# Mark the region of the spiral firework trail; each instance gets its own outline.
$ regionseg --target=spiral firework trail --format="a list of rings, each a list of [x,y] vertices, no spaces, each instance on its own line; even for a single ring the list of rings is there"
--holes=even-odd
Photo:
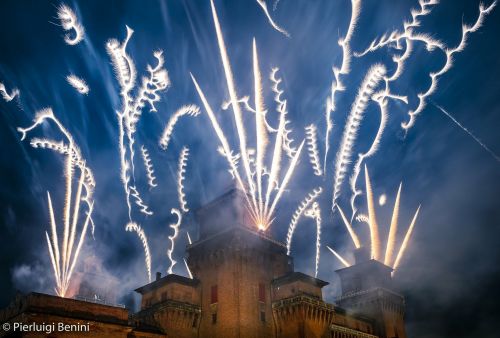
[[[64,37],[64,41],[69,45],[75,45],[81,42],[84,38],[84,27],[80,24],[78,19],[76,15],[72,9],[65,4],[61,4],[58,9],[57,15],[61,23],[62,28],[66,31],[74,31],[73,38],[69,32]]]

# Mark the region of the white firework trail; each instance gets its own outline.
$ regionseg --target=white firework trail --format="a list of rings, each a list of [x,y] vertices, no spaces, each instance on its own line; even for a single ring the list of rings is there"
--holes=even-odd
[[[160,147],[164,150],[167,150],[169,144],[174,130],[174,128],[180,117],[185,116],[190,116],[195,117],[200,114],[200,108],[195,105],[185,105],[178,109],[170,118],[163,132],[159,142]]]
[[[360,87],[355,101],[352,106],[344,131],[337,157],[335,167],[335,175],[333,188],[332,211],[334,211],[337,200],[340,194],[341,188],[348,169],[348,166],[351,160],[352,152],[359,128],[364,116],[364,113],[375,89],[379,82],[385,74],[386,70],[384,66],[379,64],[374,64],[368,71],[363,82]]]
[[[59,238],[50,193],[47,191],[50,220],[51,236],[46,232],[47,244],[56,282],[56,294],[65,298],[70,284],[73,271],[78,259],[81,248],[85,239],[89,222],[92,226],[92,235],[94,231],[94,224],[91,218],[94,203],[92,197],[95,186],[94,176],[82,158],[80,150],[74,141],[70,133],[54,115],[52,109],[48,108],[37,112],[33,125],[26,128],[17,128],[22,135],[20,140],[24,140],[29,132],[48,119],[53,122],[64,136],[67,142],[33,138],[30,143],[33,147],[53,150],[65,156],[65,168],[64,172],[66,185],[62,223],[62,236]],[[86,216],[81,227],[78,241],[75,248],[75,240],[77,236],[77,228],[80,217],[80,206],[83,202],[87,207]],[[80,177],[78,181],[76,193],[72,190],[75,168],[79,169]],[[85,189],[85,196],[81,196]]]
[[[180,209],[184,214],[189,211],[186,200],[186,196],[184,192],[184,185],[183,183],[185,179],[186,169],[189,156],[189,148],[183,147],[180,155],[178,164],[177,181],[177,188],[179,201]]]
[[[350,67],[352,56],[350,43],[356,27],[361,9],[361,0],[351,0],[351,16],[348,29],[344,38],[339,39],[338,43],[342,50],[342,63],[340,67],[333,66],[333,72],[335,80],[332,82],[331,89],[331,94],[326,103],[326,127],[325,144],[324,167],[323,171],[326,173],[326,165],[330,144],[329,140],[331,131],[333,128],[333,124],[331,115],[336,109],[336,93],[340,91],[345,91],[345,87],[341,80],[342,80],[341,75],[346,75],[350,73]]]
[[[291,219],[288,229],[286,241],[287,255],[290,255],[291,249],[291,244],[292,240],[297,224],[305,210],[307,210],[311,204],[317,199],[322,192],[322,187],[316,188],[305,197],[294,212]]]
[[[189,232],[186,232],[187,237],[189,245],[193,244],[192,243],[192,240],[190,235]]]
[[[308,152],[311,165],[312,165],[314,172],[315,176],[322,176],[323,172],[320,164],[318,148],[317,143],[317,130],[316,125],[312,124],[305,127],[307,147]]]
[[[7,102],[9,102],[13,100],[16,96],[19,97],[20,93],[18,89],[16,88],[12,89],[9,95],[4,84],[0,82],[0,93],[3,99]]]
[[[322,221],[321,216],[321,211],[318,202],[313,202],[312,207],[304,212],[304,216],[314,219],[316,223],[316,245],[315,268],[315,277],[319,276],[318,275],[320,259],[321,239],[321,225]]]
[[[274,20],[272,18],[268,10],[267,3],[264,1],[266,0],[256,0],[263,10],[269,22],[273,28],[287,37],[290,38],[290,34],[285,30],[276,24]],[[275,9],[277,3],[275,3]]]
[[[85,81],[82,79],[76,76],[76,75],[71,74],[66,77],[67,82],[75,89],[81,94],[86,95],[89,93],[89,88]]]
[[[141,153],[143,160],[144,165],[146,172],[148,183],[151,189],[152,188],[157,187],[156,179],[154,170],[150,156],[148,151],[143,144],[141,147]]]
[[[167,255],[170,261],[170,265],[167,272],[168,274],[172,274],[174,265],[177,263],[173,258],[173,254],[175,246],[175,240],[177,237],[179,232],[179,228],[182,221],[182,216],[181,211],[177,210],[179,209],[172,208],[171,213],[176,215],[177,219],[176,223],[173,223],[168,226],[173,230],[173,234],[171,236],[167,236],[170,242],[170,247],[167,251]]]
[[[330,247],[328,246],[326,246],[335,257],[346,267],[350,267],[352,265],[348,263],[346,259],[343,258],[343,257]]]
[[[449,118],[460,128],[464,131],[477,143],[486,151],[498,162],[500,162],[500,156],[498,155],[494,152],[487,146],[477,137],[459,122],[448,112],[445,109],[438,105],[434,105]]]
[[[144,231],[141,226],[134,222],[130,222],[126,225],[125,230],[131,232],[133,232],[132,231],[136,233],[140,239],[142,243],[145,254],[145,259],[148,278],[148,279],[151,283],[151,257],[147,238]]]
[[[356,197],[360,195],[362,191],[356,188],[357,181],[362,165],[367,158],[373,156],[379,148],[380,142],[387,123],[388,114],[387,113],[387,100],[382,97],[379,97],[376,102],[377,102],[380,110],[380,121],[378,130],[372,144],[367,152],[358,154],[358,159],[355,163],[353,173],[350,179],[351,193],[352,191],[351,200],[351,208],[352,212],[351,217],[351,221],[354,219],[357,209],[355,205]]]
[[[120,93],[122,104],[121,110],[116,111],[118,121],[119,131],[120,173],[126,196],[130,224],[135,224],[132,220],[132,198],[134,199],[139,211],[147,216],[152,215],[152,212],[144,202],[135,184],[134,150],[136,126],[142,114],[142,110],[148,105],[151,112],[156,112],[155,103],[160,100],[159,93],[166,90],[171,85],[168,73],[164,67],[164,59],[161,50],[153,52],[156,62],[156,66],[147,65],[148,76],[144,76],[135,96],[130,93],[135,88],[137,73],[135,64],[126,51],[128,43],[134,31],[126,25],[127,36],[122,43],[115,39],[110,39],[106,44],[107,51],[111,59],[115,74],[121,89]],[[149,253],[144,246],[148,276],[150,278],[151,263]],[[147,241],[145,233],[136,231],[140,238]]]
[[[369,222],[370,236],[371,258],[376,260],[380,260],[380,256],[381,248],[378,225],[376,217],[375,206],[371,184],[369,174],[367,168],[365,164],[365,176],[366,194],[368,214]]]
[[[401,183],[398,190],[393,210],[387,243],[386,247],[386,251],[384,260],[384,264],[388,266],[392,265],[392,260],[398,227],[399,208],[400,204],[400,198],[402,186],[402,183]]]
[[[74,34],[67,33],[64,37],[64,41],[69,45],[75,45],[82,41],[84,37],[84,27],[80,23],[75,13],[71,8],[64,4],[61,4],[58,8],[57,16],[61,23],[62,28],[66,31],[74,31]]]
[[[186,269],[188,273],[190,279],[193,279],[193,276],[189,267],[185,258],[183,258]]]
[[[346,217],[339,205],[337,205],[338,210],[351,238],[357,250],[358,249],[362,246],[361,245],[359,239],[352,227],[351,223]]]
[[[393,274],[399,266],[402,258],[405,252],[410,239],[419,213],[420,207],[421,206],[419,206],[405,235],[404,239],[397,256],[393,266]]]
[[[221,144],[219,151],[227,160],[230,166],[230,172],[245,194],[252,219],[256,227],[263,231],[267,230],[274,220],[274,211],[290,180],[297,165],[305,141],[302,142],[298,149],[292,149],[286,126],[286,104],[279,107],[280,113],[280,125],[277,130],[272,129],[265,119],[266,113],[262,92],[261,75],[256,44],[254,40],[253,47],[253,67],[255,99],[255,107],[249,109],[255,113],[256,139],[255,158],[251,153],[252,148],[247,145],[245,126],[243,122],[242,111],[240,104],[245,101],[248,106],[248,100],[238,98],[228,55],[222,32],[213,1],[211,1],[212,12],[220,54],[222,62],[235,123],[239,141],[239,152],[235,156],[202,90],[193,75],[191,76],[204,107]],[[268,132],[276,132],[274,150],[270,172],[264,164],[265,154],[268,140],[267,136]],[[289,166],[281,181],[279,175],[281,164],[281,150],[290,151],[290,159]],[[238,159],[241,159],[245,179],[244,183],[238,169]],[[264,198],[263,176],[268,176],[267,189]],[[275,195],[271,197],[272,191],[276,191]],[[279,82],[275,82],[276,87]]]
[[[465,49],[467,41],[469,35],[479,30],[483,23],[486,16],[493,10],[497,3],[497,0],[487,7],[481,3],[479,5],[479,14],[473,25],[462,24],[462,34],[460,42],[454,48],[450,48],[440,41],[427,34],[414,32],[416,28],[420,27],[420,22],[419,18],[430,13],[434,5],[438,4],[438,0],[419,0],[420,8],[411,10],[412,21],[404,23],[404,28],[403,32],[395,31],[391,33],[373,41],[368,48],[362,52],[354,54],[357,56],[362,56],[384,47],[396,47],[396,49],[402,49],[402,40],[406,45],[404,54],[392,57],[397,64],[396,72],[389,78],[386,78],[386,96],[389,92],[389,83],[399,78],[403,71],[405,62],[409,57],[412,52],[414,42],[418,42],[423,43],[428,51],[439,50],[445,54],[446,60],[442,68],[435,72],[428,73],[432,82],[425,92],[418,93],[418,106],[413,110],[408,111],[409,120],[402,123],[402,127],[406,132],[414,125],[416,116],[422,112],[427,104],[427,100],[437,89],[439,77],[449,71],[453,65],[453,55],[461,52]]]

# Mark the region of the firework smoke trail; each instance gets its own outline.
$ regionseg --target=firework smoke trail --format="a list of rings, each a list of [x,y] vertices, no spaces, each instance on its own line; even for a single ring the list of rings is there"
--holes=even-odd
[[[290,38],[290,34],[285,30],[276,24],[269,13],[265,0],[256,0],[257,2],[262,8],[269,22],[273,28],[287,37]],[[274,4],[275,8],[276,8],[277,3]]]
[[[136,233],[140,239],[142,243],[145,254],[145,259],[148,277],[148,280],[151,281],[151,257],[148,243],[147,238],[141,226],[134,222],[130,222],[126,225],[125,230],[131,232],[133,232],[132,231]]]
[[[238,98],[235,87],[234,80],[226,47],[215,7],[213,0],[211,0],[211,6],[213,19],[216,31],[218,45],[225,75],[228,90],[239,140],[241,157],[252,199],[254,209],[257,209],[257,203],[255,197],[255,188],[251,172],[247,150],[246,135],[240,106],[238,102]]]
[[[369,224],[370,232],[371,254],[371,258],[376,260],[380,260],[380,242],[377,222],[375,210],[375,206],[371,184],[369,174],[367,168],[365,164],[365,175],[366,193],[368,210]]]
[[[402,244],[395,261],[393,267],[393,274],[399,266],[401,260],[407,247],[409,241],[417,218],[419,213],[420,207],[421,206],[419,206],[413,218],[405,236]]]
[[[390,228],[386,247],[386,251],[385,255],[384,264],[388,266],[391,266],[393,254],[394,254],[394,249],[396,238],[398,226],[398,222],[400,202],[400,197],[402,186],[402,182],[399,186],[392,214]]]
[[[74,30],[74,37],[72,38],[70,33],[67,33],[64,37],[64,41],[69,45],[75,45],[82,41],[84,37],[84,27],[80,24],[76,15],[72,9],[65,4],[61,4],[58,9],[57,15],[62,27],[65,31],[69,31]]]
[[[301,216],[309,207],[318,197],[322,193],[322,189],[323,188],[319,187],[314,189],[309,193],[299,205],[293,214],[288,229],[286,241],[287,255],[290,255],[291,249],[291,244],[294,232],[297,224]]]
[[[354,144],[357,138],[357,134],[366,109],[372,94],[374,93],[375,88],[384,75],[386,71],[384,66],[379,64],[374,64],[368,71],[359,89],[355,101],[352,106],[343,135],[339,150],[337,154],[332,203],[332,211],[334,211],[337,200],[340,194],[341,187],[346,174],[351,157]]]
[[[20,94],[18,89],[16,88],[12,89],[10,94],[8,93],[4,84],[0,82],[0,93],[3,98],[6,102],[9,102],[13,100],[17,95],[18,98]]]
[[[322,223],[321,215],[321,211],[318,203],[317,202],[313,202],[313,203],[310,209],[309,209],[304,212],[304,216],[314,219],[316,223],[316,246],[315,269],[315,277],[319,276],[318,275],[320,258],[321,238],[321,221]]]
[[[172,208],[171,213],[176,215],[177,217],[177,222],[175,223],[170,224],[169,227],[173,229],[174,233],[170,236],[167,237],[170,241],[170,249],[167,250],[167,255],[170,261],[170,265],[167,272],[168,274],[172,274],[174,265],[177,263],[173,258],[173,253],[175,245],[175,240],[177,237],[179,232],[179,228],[182,220],[182,215],[180,211],[178,209]]]
[[[185,116],[190,116],[195,117],[200,114],[200,108],[195,105],[185,105],[178,109],[170,118],[163,132],[159,142],[160,147],[164,150],[167,150],[169,144],[174,130],[174,128],[180,117]]]
[[[28,133],[46,120],[52,120],[66,139],[67,143],[44,139],[33,138],[30,143],[33,147],[53,150],[65,156],[65,183],[66,187],[62,226],[62,238],[58,236],[56,223],[50,193],[48,193],[48,203],[50,218],[51,237],[46,233],[49,254],[53,268],[56,281],[56,292],[61,298],[65,296],[70,283],[73,270],[78,260],[79,254],[87,232],[89,221],[92,225],[92,235],[94,231],[91,216],[93,208],[92,196],[95,185],[95,181],[92,173],[83,160],[80,150],[74,141],[72,136],[54,115],[52,109],[48,108],[37,112],[33,124],[26,128],[17,128],[21,135],[21,140],[25,139]],[[74,247],[77,225],[79,217],[81,202],[88,206],[87,216],[84,222],[76,249]],[[72,187],[75,168],[79,168],[80,174],[75,197],[73,194]],[[85,194],[82,198],[82,193],[85,188]]]
[[[443,108],[441,106],[433,104],[459,127],[464,131],[485,150],[498,162],[500,162],[500,156],[499,156],[488,147],[478,138],[473,134],[466,128],[461,124],[450,114]]]
[[[177,179],[177,186],[179,202],[180,207],[181,211],[185,213],[189,211],[186,200],[186,196],[184,192],[184,187],[183,182],[185,178],[187,163],[189,155],[189,148],[183,147],[181,154],[179,158],[178,166]]]
[[[345,267],[349,267],[351,266],[343,257],[330,247],[328,246],[326,246],[330,251]]]
[[[67,82],[81,94],[86,95],[88,94],[89,90],[89,88],[84,80],[72,74],[71,74],[66,77]]]
[[[325,145],[324,166],[323,170],[326,174],[326,163],[330,145],[329,140],[330,134],[333,127],[333,123],[330,115],[336,110],[335,94],[339,91],[344,91],[345,89],[344,85],[341,81],[341,75],[347,75],[350,71],[350,65],[352,57],[350,43],[358,21],[361,8],[361,0],[351,0],[351,16],[347,32],[344,38],[339,39],[338,44],[342,50],[342,63],[340,67],[333,67],[333,71],[335,79],[331,86],[331,94],[326,103],[326,127]]]
[[[143,144],[141,147],[141,153],[143,160],[144,166],[145,168],[148,181],[148,185],[152,188],[156,187],[157,185],[155,181],[156,179],[151,159],[147,150]]]
[[[312,165],[314,172],[315,176],[322,176],[323,173],[322,170],[319,159],[319,155],[317,143],[317,130],[316,125],[312,124],[305,127],[307,147],[311,165]]]
[[[361,245],[358,237],[354,231],[351,224],[340,207],[341,206],[337,205],[338,210],[345,225],[354,244],[356,248],[357,249],[361,247]]]
[[[366,159],[374,155],[378,149],[387,121],[388,114],[387,113],[387,101],[383,97],[379,97],[377,101],[380,111],[380,121],[378,130],[376,135],[369,150],[365,153],[358,153],[358,159],[354,167],[353,174],[350,179],[350,184],[352,193],[351,200],[351,208],[352,212],[351,217],[351,221],[353,220],[357,211],[355,204],[356,197],[360,195],[362,191],[356,189],[356,185],[359,174],[361,170],[361,166]]]

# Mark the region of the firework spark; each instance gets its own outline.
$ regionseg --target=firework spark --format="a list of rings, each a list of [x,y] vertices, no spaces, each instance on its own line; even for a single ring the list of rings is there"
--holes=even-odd
[[[346,267],[350,267],[351,265],[338,253],[330,247],[328,246],[326,246],[335,257]]]
[[[304,216],[314,219],[316,223],[316,245],[315,268],[315,277],[319,276],[318,275],[320,259],[321,237],[321,221],[322,223],[321,215],[321,211],[318,203],[314,201],[310,209],[304,211]]]
[[[147,238],[144,231],[141,226],[134,222],[130,222],[126,225],[125,230],[131,232],[133,232],[132,231],[136,233],[140,239],[145,253],[145,260],[148,278],[149,281],[151,281],[151,258],[150,251]]]
[[[410,239],[419,213],[420,207],[421,206],[419,206],[414,216],[405,236],[393,266],[394,271],[393,272],[398,268],[402,258],[404,254]]]
[[[175,241],[178,235],[181,222],[182,222],[182,215],[180,211],[178,209],[172,208],[171,210],[171,214],[175,214],[177,218],[177,219],[176,223],[173,223],[168,226],[172,229],[173,229],[173,234],[169,236],[168,237],[168,238],[170,242],[170,247],[167,251],[167,255],[170,261],[170,265],[168,269],[168,274],[172,274],[173,272],[173,268],[177,262],[174,260],[173,255],[174,250],[175,246]]]
[[[313,191],[308,194],[293,213],[291,221],[289,225],[287,235],[286,242],[287,250],[287,254],[290,255],[291,249],[291,244],[294,233],[298,222],[304,211],[308,209],[311,204],[317,199],[322,192],[322,187],[314,188]]]
[[[189,155],[189,148],[183,146],[179,159],[177,177],[177,187],[180,209],[181,211],[185,213],[189,211],[186,200],[186,196],[184,192],[184,185],[183,183],[186,178],[185,176],[186,172],[187,163]]]
[[[274,211],[288,184],[297,165],[305,141],[296,149],[291,149],[291,141],[287,136],[289,132],[286,128],[286,104],[282,104],[278,87],[279,81],[274,81],[275,100],[279,101],[280,124],[277,130],[272,129],[266,121],[266,112],[263,101],[261,72],[258,59],[257,46],[254,39],[253,44],[253,64],[255,107],[248,109],[255,113],[256,137],[256,154],[254,159],[252,149],[248,147],[245,127],[242,118],[241,102],[248,104],[248,99],[239,99],[237,94],[229,59],[221,28],[213,1],[211,1],[213,19],[216,31],[217,39],[230,99],[229,103],[232,108],[239,141],[239,155],[234,155],[220,125],[196,79],[191,75],[193,82],[221,144],[220,153],[228,160],[231,174],[236,180],[239,186],[245,193],[251,216],[256,227],[260,230],[267,230],[274,219]],[[268,139],[267,133],[271,131],[276,133],[274,152],[270,171],[268,175],[267,190],[264,197],[263,177],[266,172],[264,162]],[[279,175],[281,159],[281,150],[290,151],[290,161],[289,166],[280,184]],[[238,170],[238,159],[241,159],[245,180],[244,182]],[[270,195],[276,190],[274,197]]]
[[[67,33],[64,37],[64,41],[69,45],[75,45],[82,41],[84,37],[84,27],[80,24],[78,19],[75,13],[71,8],[64,4],[61,4],[58,8],[57,15],[61,23],[62,28],[66,31],[74,30],[74,37],[72,38],[70,33]]]
[[[10,94],[8,93],[4,84],[0,82],[0,93],[3,98],[6,102],[9,102],[13,100],[17,95],[18,98],[20,94],[18,89],[16,88],[12,89]]]
[[[185,116],[190,116],[195,117],[200,114],[200,108],[195,105],[185,105],[178,109],[170,118],[163,132],[159,142],[160,146],[163,150],[167,150],[171,138],[173,134],[174,128],[180,117]]]
[[[333,123],[331,117],[332,113],[336,111],[336,93],[340,91],[345,91],[345,86],[341,81],[342,79],[341,75],[346,75],[350,73],[350,66],[352,55],[350,43],[358,21],[361,8],[361,0],[351,0],[351,16],[347,32],[344,38],[339,39],[338,43],[342,50],[342,63],[340,67],[333,67],[333,72],[335,80],[332,82],[331,89],[331,93],[329,98],[327,98],[326,107],[326,133],[325,138],[324,171],[326,174],[326,168],[327,158],[330,146],[330,142],[329,140],[331,131],[333,128]]]
[[[337,200],[340,194],[342,184],[347,172],[351,157],[355,141],[356,141],[359,128],[364,116],[364,113],[370,100],[371,96],[374,92],[375,88],[384,75],[386,71],[383,65],[376,64],[369,69],[362,84],[358,90],[358,94],[352,106],[343,135],[339,150],[337,154],[335,175],[334,182],[334,189],[332,203],[332,211],[334,211]]]
[[[72,74],[71,74],[66,77],[67,82],[81,94],[86,95],[88,94],[89,90],[89,88],[84,80]]]
[[[74,141],[70,133],[54,115],[52,109],[48,108],[37,112],[33,125],[26,128],[17,128],[22,135],[20,140],[24,140],[29,132],[47,120],[54,122],[60,132],[64,135],[67,142],[33,138],[30,143],[33,147],[51,149],[65,156],[65,183],[66,187],[62,226],[62,237],[58,236],[57,226],[50,193],[47,191],[50,220],[51,236],[46,231],[46,236],[49,254],[54,272],[56,283],[55,291],[60,297],[65,297],[71,281],[72,274],[78,260],[79,254],[85,238],[89,223],[92,225],[92,235],[94,231],[94,224],[91,218],[94,203],[92,197],[95,186],[94,176],[82,158],[80,150]],[[86,216],[81,227],[78,242],[75,248],[75,240],[77,236],[77,226],[80,219],[80,207],[83,202],[87,207]],[[79,169],[80,177],[78,181],[76,193],[72,190],[75,168]]]
[[[471,132],[455,119],[452,115],[439,105],[435,105],[439,110],[449,118],[460,128],[464,131],[477,143],[486,151],[498,162],[500,162],[500,156],[495,153],[478,138]]]
[[[446,59],[444,65],[436,72],[429,73],[430,80],[430,85],[425,92],[417,93],[418,103],[417,107],[413,110],[408,111],[409,120],[402,123],[402,128],[407,131],[414,125],[417,115],[423,111],[427,104],[427,100],[437,89],[438,81],[441,76],[450,70],[453,65],[453,55],[461,52],[465,49],[467,41],[469,35],[479,30],[483,23],[486,16],[491,13],[498,1],[494,1],[488,8],[481,2],[479,6],[479,14],[473,25],[462,24],[462,31],[460,43],[453,48],[449,48],[442,42],[433,38],[430,34],[416,33],[414,29],[420,27],[420,22],[419,17],[428,15],[431,11],[434,5],[438,4],[438,0],[419,0],[420,9],[412,9],[412,21],[404,24],[404,32],[394,31],[390,34],[374,40],[367,49],[355,55],[360,57],[384,47],[391,47],[396,46],[396,49],[402,49],[403,41],[406,46],[403,54],[399,55],[394,55],[394,60],[397,64],[396,72],[389,78],[386,78],[386,97],[389,92],[389,83],[399,78],[403,71],[405,62],[412,53],[413,43],[418,42],[423,43],[428,51],[432,51],[437,49],[444,53]]]
[[[392,262],[393,252],[394,254],[394,248],[395,244],[398,225],[399,210],[400,202],[400,198],[402,186],[402,183],[401,183],[398,190],[393,210],[388,238],[386,247],[386,251],[385,255],[384,264],[390,266]]]
[[[338,210],[351,238],[354,244],[357,249],[361,247],[361,245],[358,237],[354,231],[352,226],[348,219],[346,217],[340,206],[337,205]]]
[[[145,168],[148,181],[148,185],[152,188],[157,187],[155,174],[151,159],[148,151],[143,144],[141,147],[141,153],[143,160],[144,166]]]
[[[323,173],[322,170],[319,159],[319,155],[317,143],[317,130],[316,125],[312,124],[305,127],[306,135],[307,148],[311,164],[313,168],[315,176],[322,176]]]
[[[285,30],[276,24],[269,13],[265,0],[256,0],[263,10],[269,22],[273,28],[287,37],[290,37],[290,34]],[[274,6],[276,6],[277,3],[276,2]]]

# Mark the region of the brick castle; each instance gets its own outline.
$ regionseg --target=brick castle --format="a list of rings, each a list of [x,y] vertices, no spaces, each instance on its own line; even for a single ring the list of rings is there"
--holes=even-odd
[[[356,252],[356,265],[336,271],[341,279],[342,294],[335,304],[326,303],[322,296],[322,288],[329,283],[294,270],[292,257],[288,256],[285,245],[273,239],[263,232],[257,232],[251,227],[241,191],[233,189],[197,211],[199,227],[199,239],[186,248],[186,257],[193,279],[173,274],[162,277],[157,273],[156,280],[135,290],[142,296],[140,311],[131,315],[127,309],[96,302],[63,298],[37,293],[17,296],[10,306],[0,312],[0,322],[47,323],[55,322],[74,323],[90,323],[90,332],[55,332],[43,335],[0,331],[0,336],[25,337],[157,337],[180,338],[324,338],[328,337],[355,338],[406,338],[404,323],[404,297],[392,290],[391,268],[370,258],[363,250]]]

